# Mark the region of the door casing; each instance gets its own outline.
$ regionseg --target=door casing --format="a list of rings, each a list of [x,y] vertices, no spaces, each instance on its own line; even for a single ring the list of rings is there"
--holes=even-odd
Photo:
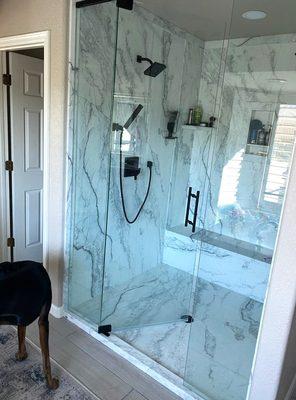
[[[49,120],[50,110],[50,31],[42,31],[28,34],[0,38],[0,53],[1,57],[0,68],[0,75],[1,79],[4,72],[2,60],[2,56],[6,51],[10,51],[24,49],[28,49],[40,47],[44,47],[44,115],[43,128],[44,135],[43,146],[44,168],[43,203],[43,264],[47,267],[49,258],[48,251],[48,224],[45,222],[48,221],[49,193],[49,140],[50,124]],[[7,144],[7,118],[5,86],[0,91],[0,186],[0,262],[9,259],[9,248],[7,247],[6,240],[9,236],[9,221],[8,196],[8,181],[6,172],[4,168],[4,163],[7,158],[8,149]]]

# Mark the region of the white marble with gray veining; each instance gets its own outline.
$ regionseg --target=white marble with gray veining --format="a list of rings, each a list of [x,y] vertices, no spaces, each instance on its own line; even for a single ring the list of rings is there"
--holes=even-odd
[[[197,294],[195,300],[194,322],[190,325],[179,322],[154,326],[116,331],[115,334],[128,343],[179,376],[184,379],[185,386],[193,386],[202,397],[221,400],[226,397],[232,400],[244,400],[249,382],[249,375],[255,349],[262,309],[262,304],[254,300],[212,283],[199,279]]]

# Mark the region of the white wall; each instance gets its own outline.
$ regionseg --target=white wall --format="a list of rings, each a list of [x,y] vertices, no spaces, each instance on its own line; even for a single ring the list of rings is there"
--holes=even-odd
[[[289,185],[286,198],[278,240],[277,250],[274,259],[274,265],[267,298],[261,331],[250,396],[250,400],[276,400],[274,399],[282,400],[290,385],[293,373],[291,371],[296,372],[296,364],[295,349],[288,354],[283,373],[288,379],[283,380],[281,389],[278,398],[277,393],[279,384],[290,330],[293,319],[296,297],[296,248],[295,244],[296,232],[296,226],[295,222],[296,216],[296,158],[294,154]],[[296,342],[292,340],[290,343]]]
[[[59,307],[62,303],[63,261],[63,242],[64,208],[65,149],[66,127],[65,121],[66,109],[66,87],[68,28],[68,18],[69,0],[0,0],[0,37],[10,36],[39,31],[49,30],[51,34],[51,101],[50,130],[50,163],[51,167],[49,172],[50,178],[49,221],[49,262],[48,269],[52,280],[53,292],[53,303]]]
[[[291,381],[294,385],[294,379],[296,376],[296,309],[295,311],[287,348],[286,351],[284,364],[281,377],[279,389],[277,397],[277,400],[286,400],[286,396],[287,392],[291,388]],[[295,388],[292,389],[295,390]]]

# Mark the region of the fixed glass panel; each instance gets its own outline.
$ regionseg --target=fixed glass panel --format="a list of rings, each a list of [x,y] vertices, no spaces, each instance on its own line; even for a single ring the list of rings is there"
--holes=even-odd
[[[210,81],[209,103],[204,115],[207,121],[214,115],[219,77],[219,70],[213,82],[202,69],[205,41],[196,35],[180,28],[174,23],[135,4],[133,11],[120,10],[119,17],[113,123],[123,126],[139,105],[143,107],[130,126],[121,132],[120,127],[112,133],[111,168],[104,288],[101,325],[111,324],[113,331],[130,328],[180,321],[182,317],[191,314],[191,302],[196,262],[197,241],[191,239],[194,226],[185,223],[189,187],[192,187],[192,199],[189,209],[188,219],[193,223],[195,206],[198,201],[195,193],[204,191],[209,150],[211,145],[212,129],[194,126],[193,121],[187,126],[189,110],[197,107],[202,75]],[[216,55],[219,63],[222,56],[223,43],[219,42]],[[147,197],[146,201],[137,219],[131,224]],[[126,331],[124,339],[129,341],[132,333]],[[196,231],[200,228],[201,220],[196,218]],[[223,39],[225,23],[220,33]],[[149,188],[150,172],[152,177]],[[197,2],[196,8],[203,2]],[[200,197],[200,208],[203,201]]]
[[[111,2],[77,9],[76,38],[76,62],[73,66],[75,76],[72,94],[73,108],[73,138],[72,161],[73,165],[72,184],[71,246],[70,251],[69,283],[68,304],[69,310],[89,322],[98,325],[100,320],[103,271],[108,198],[110,155],[110,130],[112,118],[114,75],[117,33],[118,12],[115,2]]]
[[[209,173],[210,184],[206,194],[207,198],[203,230],[197,234],[201,240],[197,284],[194,303],[194,322],[191,327],[185,378],[187,384],[204,398],[214,400],[246,400],[260,324],[285,194],[296,133],[296,83],[295,60],[295,34],[289,32],[290,27],[278,25],[277,10],[283,1],[272,1],[267,7],[268,19],[254,21],[243,19],[242,14],[248,10],[242,1],[235,1],[227,55],[225,62],[225,73],[221,98],[221,106],[213,150],[212,163]],[[287,5],[287,15],[295,14],[295,5],[290,2],[283,2]],[[255,9],[266,9],[259,1]],[[213,56],[209,65],[214,65],[215,60]],[[201,104],[205,101],[200,93]]]

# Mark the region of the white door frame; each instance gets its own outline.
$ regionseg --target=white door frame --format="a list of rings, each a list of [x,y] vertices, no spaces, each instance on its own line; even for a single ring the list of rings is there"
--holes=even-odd
[[[50,114],[50,30],[32,33],[0,38],[0,52],[9,51],[44,47],[44,125],[43,129],[44,135],[43,146],[44,174],[43,197],[43,264],[48,267],[48,225],[49,193],[49,144],[50,122],[49,116]],[[6,175],[3,167],[5,159],[7,155],[7,149],[6,108],[4,92],[0,89],[0,159],[1,171],[4,171],[0,176],[0,191],[1,195],[0,202],[0,255],[7,259],[8,251],[6,244],[6,240],[9,230],[8,210],[6,209],[7,199],[7,183]],[[0,77],[3,74],[1,61],[0,66]]]

